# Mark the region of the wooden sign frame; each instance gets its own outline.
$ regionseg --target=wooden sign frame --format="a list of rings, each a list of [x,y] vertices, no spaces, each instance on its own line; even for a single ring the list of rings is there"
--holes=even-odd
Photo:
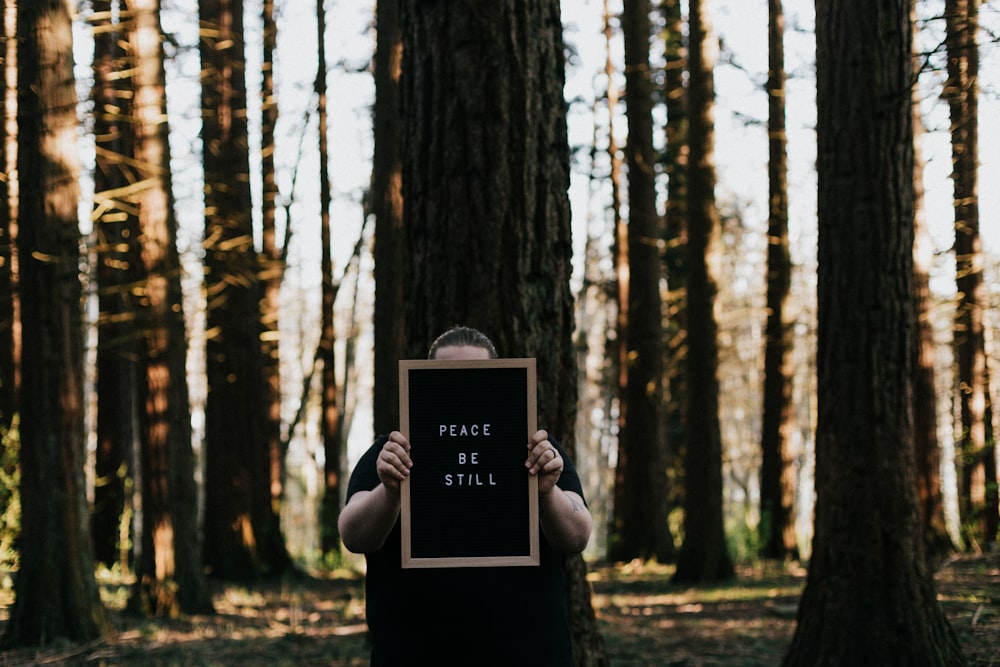
[[[410,476],[401,484],[401,564],[403,568],[539,566],[538,480],[524,466],[529,438],[537,430],[536,415],[537,392],[535,358],[480,360],[403,360],[399,362],[400,430],[410,440],[413,465]]]

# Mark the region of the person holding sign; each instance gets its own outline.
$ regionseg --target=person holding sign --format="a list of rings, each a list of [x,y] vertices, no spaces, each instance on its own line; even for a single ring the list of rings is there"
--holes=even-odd
[[[504,667],[570,667],[573,663],[563,568],[565,554],[582,552],[590,538],[592,521],[575,468],[561,447],[541,429],[529,437],[524,465],[528,474],[538,478],[540,562],[537,567],[401,568],[400,484],[409,477],[414,464],[408,439],[398,431],[377,438],[355,467],[348,486],[346,503],[340,514],[339,530],[346,549],[366,556],[366,610],[373,667],[470,665]],[[494,359],[498,356],[491,340],[476,329],[458,326],[443,333],[431,346],[428,358],[461,360]],[[476,430],[481,436],[493,427],[488,423],[442,425],[446,433]],[[485,474],[460,483],[489,484]]]

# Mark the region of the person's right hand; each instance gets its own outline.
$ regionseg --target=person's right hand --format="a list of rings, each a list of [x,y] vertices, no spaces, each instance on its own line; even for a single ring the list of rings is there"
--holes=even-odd
[[[413,464],[409,454],[410,444],[405,436],[398,431],[393,431],[389,436],[378,455],[376,467],[377,473],[383,485],[389,490],[399,492],[401,481],[408,477]]]

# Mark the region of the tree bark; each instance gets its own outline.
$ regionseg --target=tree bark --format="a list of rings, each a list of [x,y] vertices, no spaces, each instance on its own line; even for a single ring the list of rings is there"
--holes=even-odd
[[[131,207],[123,204],[130,191],[132,145],[130,81],[117,73],[130,69],[120,24],[113,21],[112,0],[100,0],[94,3],[94,71],[95,201],[92,253],[95,262],[99,304],[96,391],[97,409],[94,498],[91,520],[95,559],[108,566],[120,562],[125,572],[131,569],[131,530],[132,491],[135,479],[134,446],[138,438],[136,346],[133,336],[136,314],[130,296],[130,285],[137,277],[138,222]]]
[[[377,3],[377,48],[375,56],[374,156],[373,160],[372,197],[375,220],[374,269],[377,298],[374,307],[374,433],[387,433],[399,426],[398,359],[403,358],[406,339],[406,324],[403,317],[405,285],[401,272],[404,256],[402,182],[402,120],[400,111],[400,79],[402,64],[402,36],[400,30],[400,0],[382,0]]]
[[[914,441],[918,497],[928,564],[932,568],[956,549],[947,528],[942,490],[941,459],[941,448],[938,436],[938,394],[936,384],[936,369],[937,347],[934,337],[933,309],[934,305],[930,284],[934,249],[926,223],[923,180],[924,174],[919,137],[924,131],[919,104],[918,87],[914,86],[913,108],[914,112],[914,292],[917,340],[914,370]],[[918,62],[915,56],[914,68]]]
[[[5,431],[12,425],[17,408],[17,401],[19,378],[19,330],[18,301],[15,288],[17,255],[16,250],[16,186],[11,183],[16,180],[16,137],[8,133],[7,118],[16,112],[16,103],[11,104],[10,91],[7,85],[8,72],[16,72],[17,62],[17,41],[14,34],[14,14],[17,7],[10,1],[0,3],[0,30],[6,42],[2,48],[4,60],[0,70],[0,125],[0,168],[8,176],[0,181],[0,432]]]
[[[953,340],[957,378],[957,400],[960,418],[956,446],[959,459],[959,512],[962,536],[967,549],[980,551],[995,543],[996,535],[986,533],[987,514],[997,509],[986,507],[986,468],[990,465],[996,466],[996,460],[987,461],[984,413],[987,398],[985,388],[986,360],[984,338],[984,309],[987,305],[983,271],[978,189],[979,150],[978,139],[978,93],[979,89],[978,18],[979,0],[947,0],[945,4],[948,77],[942,96],[949,101],[951,124],[952,166],[957,303]]]
[[[663,262],[667,285],[665,309],[664,358],[664,386],[666,394],[663,414],[666,449],[666,467],[672,480],[668,502],[668,513],[682,505],[684,480],[683,460],[686,438],[686,395],[685,360],[687,348],[686,308],[687,304],[687,221],[688,119],[685,74],[688,67],[684,18],[681,11],[681,0],[662,0],[665,38],[664,102],[667,118],[665,129],[664,171],[667,177],[667,196],[665,213]]]
[[[965,664],[958,641],[938,602],[926,562],[917,504],[913,452],[913,366],[914,361],[913,220],[912,36],[911,3],[907,0],[835,0],[817,5],[818,262],[818,311],[816,475],[815,530],[808,576],[786,665]]]
[[[793,425],[792,396],[792,368],[793,324],[785,308],[790,294],[792,265],[789,246],[786,113],[785,109],[784,20],[782,0],[769,0],[768,43],[769,47],[768,112],[769,158],[769,210],[766,283],[767,313],[765,327],[763,408],[761,440],[762,457],[760,483],[762,556],[774,559],[798,559],[798,549],[794,521],[795,477],[789,450]]]
[[[628,124],[628,140],[625,150],[628,169],[628,192],[629,212],[626,243],[628,262],[627,318],[619,335],[625,349],[620,361],[625,372],[621,373],[617,471],[614,496],[615,533],[612,537],[610,555],[613,560],[650,559],[666,562],[673,558],[673,543],[667,523],[667,487],[661,409],[663,401],[663,318],[661,297],[660,220],[656,209],[655,166],[657,158],[653,145],[653,90],[649,67],[650,17],[651,6],[648,0],[629,0],[623,4],[622,25],[625,47],[626,100]]]
[[[82,294],[78,217],[80,166],[75,144],[78,130],[73,66],[71,6],[66,0],[38,0],[20,4],[17,17],[18,61],[18,166],[22,223],[17,237],[22,301],[23,351],[22,417],[20,429],[21,503],[20,567],[15,578],[15,600],[2,642],[4,647],[44,645],[61,640],[86,643],[110,632],[110,625],[97,588],[89,533],[84,472],[85,447]]]
[[[324,452],[324,492],[321,516],[321,547],[325,554],[339,548],[338,518],[340,509],[342,430],[342,412],[338,399],[335,348],[336,338],[334,312],[337,291],[333,274],[331,221],[330,217],[331,191],[329,172],[328,128],[325,37],[326,27],[326,13],[323,0],[317,0],[317,55],[318,67],[315,84],[318,101],[320,194],[322,308],[321,317],[321,337],[318,356],[321,361],[321,421],[320,428]]]
[[[214,577],[247,581],[281,568],[285,563],[268,562],[282,536],[270,533],[271,496],[267,438],[265,433],[266,395],[260,339],[259,304],[262,294],[252,230],[243,18],[243,0],[200,0],[203,128],[205,189],[205,287],[207,302],[206,371],[208,386],[205,414],[205,562]]]
[[[286,247],[278,242],[277,215],[278,190],[275,165],[275,130],[279,111],[274,81],[274,59],[278,37],[275,15],[275,0],[266,0],[262,3],[261,140],[261,230],[260,277],[263,293],[260,305],[261,340],[264,381],[266,386],[264,431],[266,441],[270,510],[263,516],[270,552],[265,558],[273,570],[282,571],[292,568],[293,564],[282,539],[281,508],[284,498],[286,471],[287,440],[282,437],[282,407],[280,341],[279,331],[281,291],[286,265]],[[286,242],[289,237],[286,219]]]
[[[687,438],[685,456],[684,538],[678,557],[674,581],[691,583],[719,581],[733,577],[733,565],[727,549],[723,520],[722,447],[719,418],[718,343],[714,307],[717,290],[715,277],[720,223],[715,201],[714,132],[714,77],[708,51],[708,37],[711,33],[705,10],[699,0],[690,2],[689,119],[689,143],[691,159],[688,170],[687,319],[688,329],[686,367],[687,408],[686,413]]]
[[[137,180],[130,202],[138,212],[141,274],[138,321],[141,335],[140,363],[142,532],[142,547],[131,605],[153,615],[170,616],[180,613],[205,613],[213,609],[202,566],[202,546],[198,523],[198,501],[186,366],[187,348],[181,280],[181,263],[176,242],[177,232],[171,176],[165,86],[159,0],[129,0],[129,42],[132,49],[135,127],[134,164]]]
[[[572,453],[577,391],[572,336],[574,326],[572,296],[569,289],[572,250],[569,199],[569,148],[567,139],[563,49],[559,4],[554,0],[515,3],[508,0],[475,0],[459,4],[407,1],[402,4],[404,145],[403,196],[407,247],[404,262],[407,291],[408,355],[422,358],[438,333],[458,323],[480,328],[492,337],[501,356],[536,357],[539,422]],[[608,664],[597,629],[582,557],[575,556],[567,572],[575,657],[580,665]]]

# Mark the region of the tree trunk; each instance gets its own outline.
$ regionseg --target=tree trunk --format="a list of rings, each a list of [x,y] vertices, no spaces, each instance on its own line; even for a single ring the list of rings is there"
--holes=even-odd
[[[74,82],[70,2],[63,0],[37,0],[20,4],[17,17],[18,61],[18,166],[22,221],[18,236],[24,341],[20,453],[21,534],[19,539],[20,567],[15,580],[15,600],[2,642],[4,647],[43,645],[62,640],[89,642],[111,631],[94,577],[94,564],[89,534],[84,471],[85,448],[82,295],[78,217],[80,168],[76,148],[78,128]]]
[[[317,0],[317,51],[318,68],[315,84],[318,99],[320,186],[322,308],[321,317],[321,337],[318,356],[321,361],[322,406],[320,427],[325,457],[324,470],[324,493],[321,520],[321,539],[323,552],[327,553],[339,548],[338,520],[340,504],[340,473],[342,441],[341,430],[341,410],[338,404],[338,387],[336,375],[335,350],[336,341],[334,311],[337,291],[334,284],[330,211],[331,201],[331,187],[329,175],[328,126],[325,41],[326,14],[323,0]]]
[[[710,29],[700,0],[690,2],[689,130],[690,162],[688,174],[688,238],[687,305],[688,341],[686,362],[687,376],[687,438],[685,458],[684,538],[678,557],[674,581],[692,583],[718,581],[733,577],[733,565],[727,550],[723,520],[722,453],[718,399],[719,392],[717,326],[713,310],[717,291],[714,275],[720,223],[715,201],[714,130],[714,75],[707,54]]]
[[[377,3],[377,48],[375,56],[374,155],[373,159],[372,198],[375,221],[374,271],[377,294],[374,307],[374,433],[387,433],[399,426],[398,360],[404,356],[406,328],[403,316],[405,285],[401,272],[404,257],[402,182],[402,122],[399,102],[402,47],[399,19],[399,0],[382,0]]]
[[[94,1],[94,74],[95,198],[93,247],[99,302],[96,397],[97,405],[94,499],[91,520],[95,559],[108,566],[120,562],[126,573],[131,567],[131,528],[132,490],[135,479],[134,445],[137,440],[136,371],[136,345],[131,334],[135,329],[134,306],[130,301],[130,284],[137,276],[138,223],[133,211],[121,201],[129,192],[132,164],[132,105],[129,79],[116,75],[130,68],[119,23],[113,22],[113,0]]]
[[[653,147],[652,124],[653,91],[649,65],[650,17],[651,6],[648,0],[629,0],[623,4],[622,25],[625,47],[626,100],[628,124],[628,140],[625,153],[628,167],[629,219],[627,224],[628,288],[627,318],[619,334],[625,347],[621,377],[617,469],[614,494],[615,534],[612,538],[610,555],[613,560],[650,559],[666,562],[673,557],[673,545],[667,522],[667,479],[663,460],[664,446],[661,421],[663,352],[662,305],[660,294],[661,265],[659,240],[662,236],[656,207],[655,174],[656,155]]]
[[[10,90],[7,85],[9,71],[16,71],[16,47],[17,41],[14,37],[14,17],[15,7],[12,1],[0,2],[0,30],[6,42],[2,48],[4,59],[0,69],[0,162],[1,169],[8,177],[0,180],[0,434],[11,427],[17,408],[19,353],[17,303],[14,286],[16,271],[16,211],[11,201],[17,188],[10,185],[16,170],[16,136],[8,135],[7,118],[17,110],[8,98]]]
[[[925,218],[923,161],[919,149],[923,126],[919,105],[918,87],[914,86],[914,205],[914,291],[917,340],[914,370],[914,441],[918,499],[921,515],[928,566],[932,568],[955,550],[945,519],[941,469],[941,448],[938,437],[938,401],[935,372],[937,348],[934,338],[933,309],[934,304],[930,284],[934,250]],[[914,68],[919,63],[915,55]]]
[[[784,18],[782,0],[769,0],[769,77],[767,87],[769,98],[768,125],[769,147],[769,211],[767,261],[767,314],[765,330],[763,408],[761,441],[762,457],[760,483],[762,556],[774,559],[798,559],[798,550],[794,520],[795,476],[789,451],[793,425],[792,399],[792,368],[793,324],[786,310],[791,284],[791,262],[788,227],[787,147],[785,97],[784,40]]]
[[[664,95],[667,118],[665,133],[664,169],[667,177],[667,197],[665,215],[663,263],[667,284],[665,311],[664,384],[666,394],[663,416],[664,424],[666,468],[672,480],[668,512],[682,505],[684,480],[683,460],[686,438],[686,381],[684,368],[687,346],[686,334],[687,280],[687,221],[688,119],[685,77],[687,58],[685,29],[680,0],[663,0],[665,43]]]
[[[129,202],[138,210],[141,250],[142,287],[138,320],[143,345],[139,355],[141,374],[142,547],[137,569],[136,586],[131,604],[153,615],[170,616],[180,613],[205,613],[213,608],[202,566],[202,547],[198,523],[198,501],[186,367],[187,346],[181,280],[181,263],[176,243],[177,225],[174,210],[167,124],[162,120],[167,114],[159,0],[128,0],[130,23],[129,42],[132,48],[135,127],[134,165],[138,180]]]
[[[492,337],[501,356],[536,357],[539,420],[572,454],[577,391],[575,360],[572,347],[573,307],[569,284],[572,252],[569,199],[569,147],[567,142],[563,47],[558,1],[542,0],[526,3],[490,0],[462,3],[459,11],[447,4],[408,1],[401,4],[404,43],[403,104],[405,122],[403,190],[408,248],[404,262],[407,291],[408,355],[424,357],[435,335],[457,323],[478,327]],[[582,556],[574,556],[567,573],[575,657],[579,665],[608,664],[597,630]],[[483,39],[484,35],[504,35],[505,39]]]
[[[959,643],[937,600],[930,571],[926,567],[917,503],[913,451],[913,372],[914,354],[913,227],[912,39],[911,4],[905,0],[839,0],[817,4],[818,268],[818,311],[816,475],[815,529],[809,572],[786,665],[964,664]]]
[[[264,430],[267,450],[268,482],[270,509],[262,518],[271,552],[264,557],[274,570],[281,571],[294,567],[282,538],[281,513],[286,475],[287,440],[282,437],[282,400],[280,363],[279,328],[281,289],[285,271],[286,248],[279,243],[276,225],[276,215],[278,191],[275,166],[275,128],[278,118],[278,107],[274,81],[274,54],[277,48],[277,24],[275,18],[275,0],[264,0],[262,7],[262,23],[263,29],[261,95],[261,233],[260,278],[264,294],[260,304],[261,341],[264,379],[266,389]]]
[[[943,94],[950,107],[952,148],[957,304],[954,329],[954,341],[960,418],[956,446],[959,457],[959,513],[965,547],[978,551],[995,542],[996,536],[985,533],[985,455],[986,449],[984,411],[986,399],[984,380],[986,369],[983,310],[986,306],[978,195],[978,79],[979,65],[978,42],[978,0],[946,0],[945,7],[947,33],[948,77]]]
[[[205,415],[205,560],[213,576],[247,581],[269,571],[270,539],[281,539],[268,534],[271,496],[265,423],[266,407],[258,304],[262,295],[252,229],[247,122],[242,0],[200,0],[203,128],[205,188],[205,287],[207,299],[206,371],[208,386]]]

